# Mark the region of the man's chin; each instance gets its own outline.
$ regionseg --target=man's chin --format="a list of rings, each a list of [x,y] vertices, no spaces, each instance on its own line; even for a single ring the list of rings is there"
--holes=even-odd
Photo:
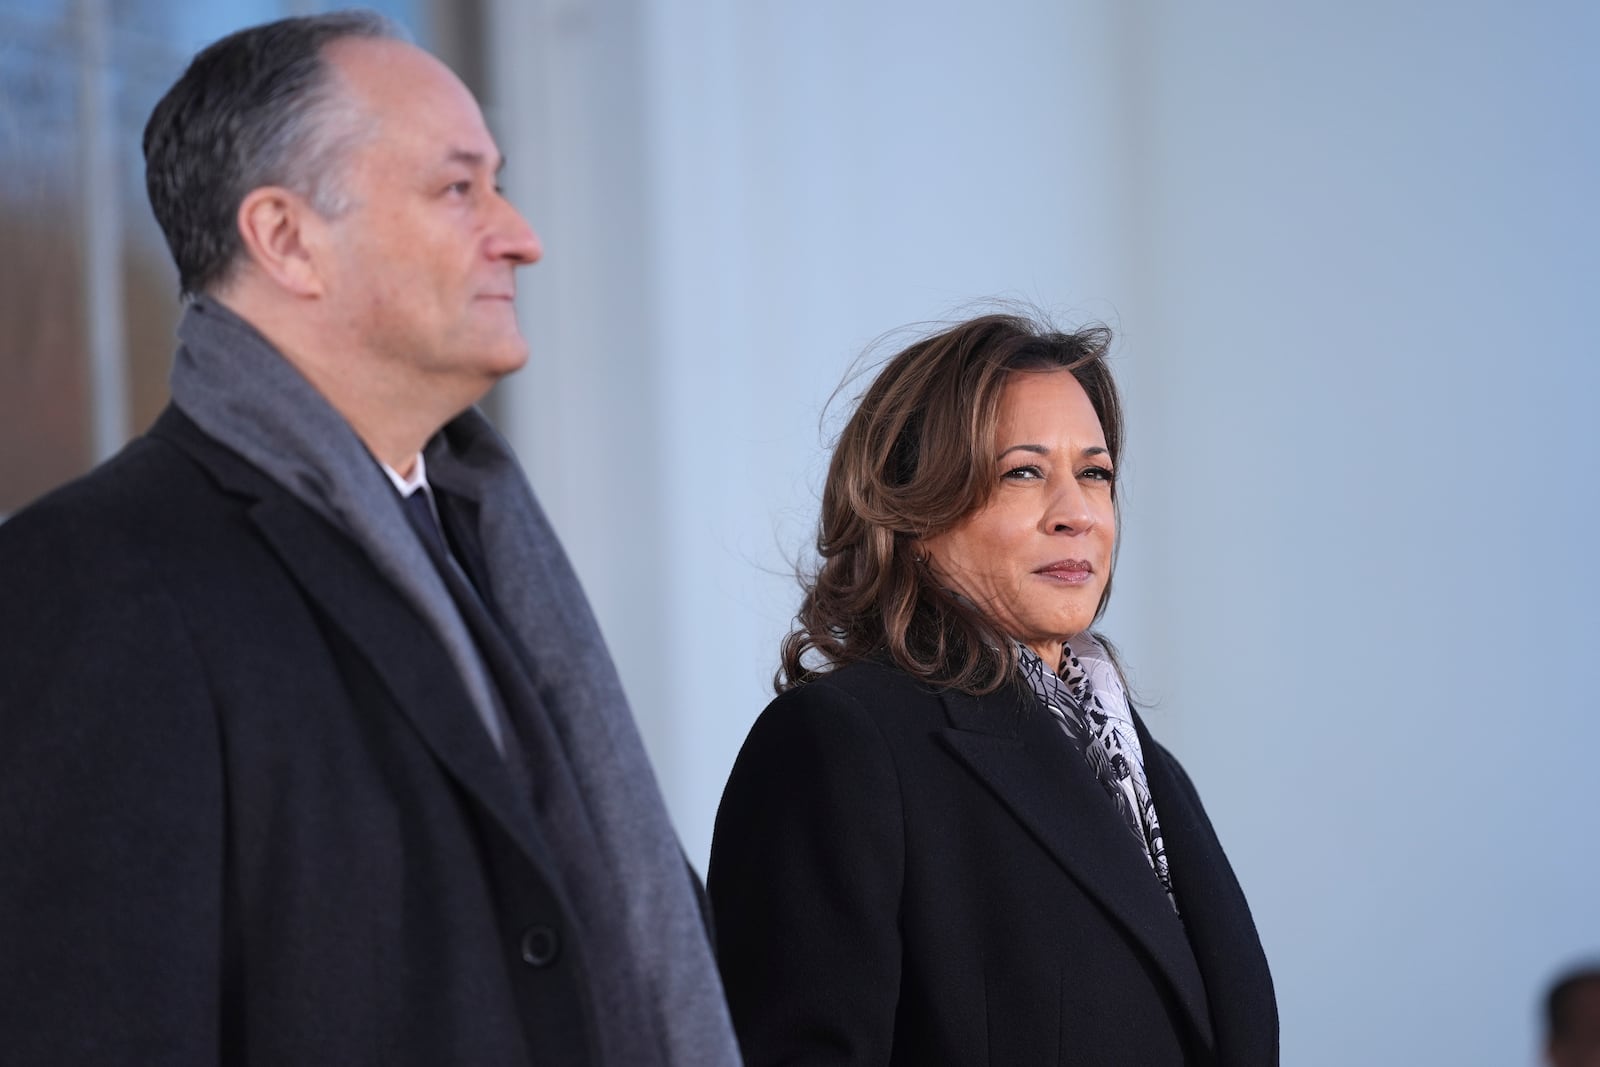
[[[529,360],[529,345],[519,336],[509,339],[502,339],[486,344],[482,351],[482,364],[484,372],[490,379],[490,384],[523,368]]]

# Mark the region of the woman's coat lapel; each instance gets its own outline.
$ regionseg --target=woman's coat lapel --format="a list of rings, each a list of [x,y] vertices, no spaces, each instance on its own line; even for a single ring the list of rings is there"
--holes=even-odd
[[[1089,768],[1051,718],[1022,709],[1016,691],[1006,688],[979,698],[949,690],[941,694],[950,726],[940,738],[951,753],[987,787],[1066,872],[1126,928],[1160,966],[1206,1047],[1215,1047],[1205,983],[1183,926],[1141,849]],[[1183,875],[1178,854],[1171,856],[1175,884]],[[1166,825],[1159,793],[1155,801]]]

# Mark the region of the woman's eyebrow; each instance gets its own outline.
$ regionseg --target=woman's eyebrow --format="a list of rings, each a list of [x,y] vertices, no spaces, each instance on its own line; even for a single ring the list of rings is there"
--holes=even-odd
[[[1023,451],[1044,456],[1050,455],[1050,449],[1045,446],[1037,444],[1019,444],[1011,446],[1000,453],[997,457],[997,461],[1005,458],[1011,451]],[[1109,454],[1109,449],[1101,446],[1092,446],[1082,450],[1080,455],[1085,458],[1090,458]]]

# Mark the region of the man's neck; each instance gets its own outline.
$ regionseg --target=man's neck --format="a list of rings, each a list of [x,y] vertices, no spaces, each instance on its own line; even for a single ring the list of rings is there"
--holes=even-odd
[[[354,342],[327,344],[326,338],[337,335],[316,321],[313,308],[303,306],[285,307],[243,285],[209,296],[252,325],[290,365],[294,367],[348,423],[366,447],[380,462],[407,477],[426,443],[455,412],[440,412],[435,404],[418,404],[419,396],[433,401],[442,391],[405,386],[402,375],[376,368],[377,360]]]

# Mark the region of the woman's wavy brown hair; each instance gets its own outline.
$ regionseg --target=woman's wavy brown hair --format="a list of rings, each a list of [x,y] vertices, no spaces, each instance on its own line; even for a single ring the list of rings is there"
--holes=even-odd
[[[835,445],[823,493],[817,543],[820,561],[813,574],[801,576],[804,595],[793,631],[785,638],[775,684],[780,693],[842,664],[886,655],[907,672],[931,685],[980,694],[998,689],[1011,675],[1015,659],[1011,641],[978,611],[943,588],[917,551],[919,542],[948,530],[983,506],[995,488],[993,445],[1002,390],[1013,374],[1067,369],[1084,388],[1100,421],[1114,469],[1124,444],[1121,404],[1106,361],[1111,334],[1104,326],[1091,326],[1068,334],[1018,314],[991,314],[971,319],[913,343],[889,359],[860,400]],[[1112,587],[1108,578],[1095,618],[1104,610]]]

